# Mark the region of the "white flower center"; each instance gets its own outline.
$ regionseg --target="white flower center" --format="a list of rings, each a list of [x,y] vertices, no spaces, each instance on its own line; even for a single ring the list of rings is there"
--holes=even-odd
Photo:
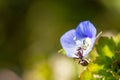
[[[87,38],[83,40],[83,45],[80,47],[83,48],[85,51],[91,44],[91,39],[89,38]]]
[[[91,45],[91,39],[89,38],[85,38],[78,40],[77,40],[74,38],[75,41],[77,46],[80,47],[85,50]]]
[[[76,42],[76,48],[75,46],[76,52],[77,54],[79,49],[82,53],[82,56],[86,55],[91,45],[91,38],[84,38],[79,40],[75,38],[74,37],[75,44]]]

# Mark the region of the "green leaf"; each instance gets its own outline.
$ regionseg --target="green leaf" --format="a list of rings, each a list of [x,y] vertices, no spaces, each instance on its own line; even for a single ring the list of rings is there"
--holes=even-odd
[[[117,46],[120,42],[120,34],[116,35],[118,36],[113,37],[114,42],[115,40],[115,42]]]
[[[113,40],[111,39],[113,38],[109,39],[108,37],[101,37],[99,40],[97,45],[96,46],[97,51],[99,56],[103,57],[108,56],[106,57],[112,58],[114,55],[116,45],[115,44]]]
[[[100,65],[92,63],[91,62],[88,66],[88,70],[91,72],[97,72],[105,67],[103,66],[105,65]]]
[[[80,80],[91,80],[92,78],[92,73],[90,71],[86,70],[85,71],[81,73],[80,78]]]
[[[94,47],[91,52],[89,52],[91,53],[87,55],[89,56],[91,62],[94,62],[92,61],[96,60],[96,58],[98,55]]]
[[[102,50],[103,50],[103,54],[104,52],[106,57],[107,56],[110,58],[112,58],[114,55],[110,49],[108,45],[105,45]]]
[[[80,79],[81,80],[119,80],[120,78],[120,34],[115,37],[107,38],[109,37],[100,37],[100,39],[98,41],[97,46],[96,44],[94,49],[95,49],[97,50],[92,50],[90,54],[90,57],[92,60],[87,67],[87,69],[86,70],[82,72]],[[86,76],[87,75],[89,76]]]
[[[105,69],[102,70],[100,70],[98,74],[103,76],[103,79],[106,80],[116,80],[115,77],[112,76],[114,75],[110,74],[112,73]]]

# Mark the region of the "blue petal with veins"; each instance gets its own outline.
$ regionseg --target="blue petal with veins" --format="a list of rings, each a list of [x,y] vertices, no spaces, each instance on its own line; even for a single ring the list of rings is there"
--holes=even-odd
[[[89,21],[84,21],[82,22],[77,26],[76,31],[76,37],[79,39],[86,37],[92,38],[96,36],[96,30],[93,24]]]

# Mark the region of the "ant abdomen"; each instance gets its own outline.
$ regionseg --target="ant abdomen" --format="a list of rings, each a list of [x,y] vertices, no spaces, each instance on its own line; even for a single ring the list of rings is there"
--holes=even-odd
[[[78,62],[83,66],[87,66],[88,64],[89,63],[85,60],[83,59]]]

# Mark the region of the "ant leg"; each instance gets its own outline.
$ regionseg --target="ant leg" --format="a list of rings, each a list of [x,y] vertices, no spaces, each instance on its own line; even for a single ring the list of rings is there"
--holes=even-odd
[[[74,58],[72,59],[76,61],[76,60],[80,58]]]
[[[79,56],[79,54],[77,53],[74,54],[77,56]]]

